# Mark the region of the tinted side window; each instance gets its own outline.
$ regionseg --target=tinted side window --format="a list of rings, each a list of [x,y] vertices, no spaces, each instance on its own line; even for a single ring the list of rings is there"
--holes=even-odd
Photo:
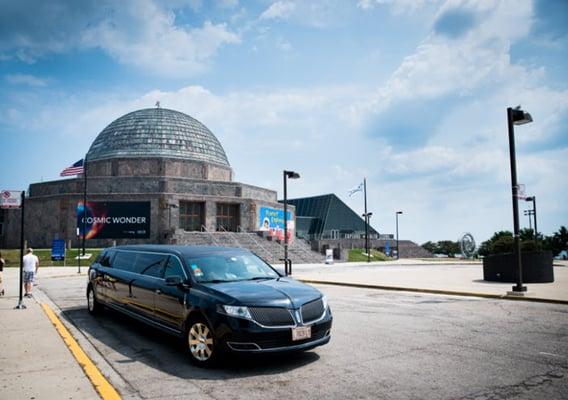
[[[180,276],[181,278],[185,278],[185,274],[182,266],[178,258],[171,255],[168,259],[165,272],[164,277],[173,276]]]
[[[167,255],[156,254],[150,253],[140,253],[136,261],[137,265],[137,269],[140,273],[151,276],[162,278],[164,273],[165,263]]]
[[[118,251],[111,265],[115,268],[127,271],[136,272],[136,259],[137,253],[134,252]]]
[[[111,259],[115,252],[111,250],[106,250],[101,254],[99,263],[101,264],[99,265],[106,267],[110,267],[111,265]]]

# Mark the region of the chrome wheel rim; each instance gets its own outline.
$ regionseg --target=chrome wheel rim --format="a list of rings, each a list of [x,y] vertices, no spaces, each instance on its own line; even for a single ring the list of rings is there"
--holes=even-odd
[[[93,294],[93,290],[89,290],[88,293],[87,297],[88,303],[88,308],[91,313],[94,309],[94,303]]]
[[[196,323],[191,326],[188,337],[190,351],[193,357],[200,361],[206,361],[212,356],[213,350],[213,338],[210,330],[205,324],[201,323]]]

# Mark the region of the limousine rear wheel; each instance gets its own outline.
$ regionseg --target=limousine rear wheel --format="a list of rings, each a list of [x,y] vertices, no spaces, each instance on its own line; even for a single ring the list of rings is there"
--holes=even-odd
[[[187,344],[190,356],[193,363],[200,366],[208,366],[213,365],[216,359],[217,351],[215,344],[215,340],[213,336],[213,332],[205,320],[200,318],[198,319],[190,320],[188,324],[187,335]]]
[[[95,314],[99,314],[102,310],[102,306],[97,300],[93,289],[91,285],[89,285],[87,291],[87,304],[89,313],[95,315]]]

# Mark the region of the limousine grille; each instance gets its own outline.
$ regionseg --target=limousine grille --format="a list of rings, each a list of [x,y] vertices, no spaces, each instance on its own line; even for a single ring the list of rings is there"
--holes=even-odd
[[[304,324],[309,323],[318,319],[323,316],[324,310],[324,306],[322,301],[323,300],[319,299],[306,304],[301,307],[302,317]]]
[[[253,319],[258,323],[265,326],[289,326],[294,325],[294,321],[291,314],[288,310],[284,308],[270,307],[249,307],[249,310]]]

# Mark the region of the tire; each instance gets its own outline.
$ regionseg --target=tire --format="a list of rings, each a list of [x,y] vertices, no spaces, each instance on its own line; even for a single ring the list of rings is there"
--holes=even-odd
[[[207,368],[213,366],[217,363],[219,350],[213,331],[207,322],[203,318],[197,317],[189,320],[186,326],[185,345],[191,361],[195,366]]]
[[[96,315],[101,313],[103,309],[102,303],[101,305],[96,298],[95,292],[94,291],[92,285],[89,285],[87,289],[87,306],[88,312],[92,315]]]

